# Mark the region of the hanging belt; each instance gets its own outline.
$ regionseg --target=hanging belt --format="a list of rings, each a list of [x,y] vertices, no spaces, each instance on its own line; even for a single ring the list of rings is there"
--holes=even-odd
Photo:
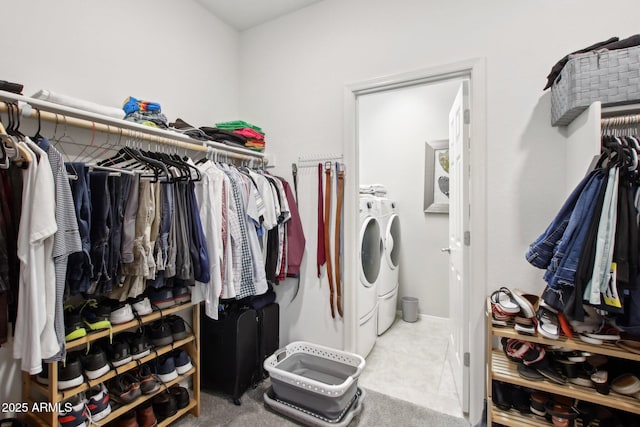
[[[324,215],[323,202],[323,193],[322,170],[323,166],[320,162],[318,165],[318,198],[317,237],[317,273],[318,279],[321,275],[321,266],[325,264],[326,259],[325,254],[325,244],[324,239],[325,235],[323,213]]]
[[[294,186],[295,196],[296,202],[299,203],[298,194],[298,181],[297,183],[298,168],[296,163],[292,163],[292,173]]]
[[[337,297],[336,304],[339,315],[343,317],[341,285],[341,258],[342,254],[341,247],[342,217],[342,211],[344,195],[344,164],[336,162],[337,178],[337,193],[336,202],[337,200],[335,223],[335,263],[336,285]]]
[[[324,233],[324,240],[327,270],[330,292],[330,305],[332,318],[335,318],[334,299],[334,294],[333,277],[331,257],[330,238],[331,194],[332,183],[331,178],[332,167],[331,162],[325,162],[325,169],[326,184],[325,193],[325,209],[324,222],[325,226]]]

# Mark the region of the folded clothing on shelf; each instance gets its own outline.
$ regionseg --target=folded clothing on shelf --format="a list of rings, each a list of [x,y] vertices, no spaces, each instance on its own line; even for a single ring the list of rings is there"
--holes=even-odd
[[[161,107],[159,103],[149,101],[141,100],[135,98],[131,96],[124,100],[123,107],[123,111],[128,115],[134,112],[139,111],[158,113],[162,112],[161,111]]]
[[[216,127],[220,129],[233,130],[247,128],[252,129],[258,132],[262,133],[262,129],[257,126],[241,120],[222,122],[216,123]]]
[[[124,119],[125,115],[123,110],[118,108],[102,105],[81,99],[61,94],[46,90],[40,90],[31,96],[34,98],[82,110],[120,119]]]

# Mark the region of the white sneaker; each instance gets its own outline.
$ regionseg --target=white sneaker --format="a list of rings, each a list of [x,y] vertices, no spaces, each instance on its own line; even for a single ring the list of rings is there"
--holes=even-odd
[[[126,302],[124,305],[111,312],[110,316],[110,320],[111,324],[119,324],[126,323],[134,319],[133,312],[131,306]]]
[[[148,297],[145,296],[143,299],[132,304],[135,311],[139,316],[143,316],[152,313],[152,307]]]

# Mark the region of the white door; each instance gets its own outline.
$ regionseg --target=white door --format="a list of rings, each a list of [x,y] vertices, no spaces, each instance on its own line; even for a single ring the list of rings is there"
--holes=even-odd
[[[449,189],[450,193],[449,226],[449,313],[451,330],[449,348],[449,358],[457,391],[463,412],[469,412],[469,372],[469,293],[465,289],[465,278],[468,274],[470,241],[469,166],[469,81],[462,81],[449,115]]]

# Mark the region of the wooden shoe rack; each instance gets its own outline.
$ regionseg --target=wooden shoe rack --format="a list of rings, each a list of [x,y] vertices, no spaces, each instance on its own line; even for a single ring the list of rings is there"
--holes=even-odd
[[[491,304],[487,298],[486,316],[487,328],[487,427],[494,423],[518,427],[549,426],[553,425],[544,418],[534,415],[524,415],[514,409],[503,411],[492,402],[492,381],[496,380],[545,392],[570,397],[580,401],[588,402],[640,415],[640,400],[611,391],[609,395],[600,394],[593,388],[584,387],[570,383],[562,385],[545,380],[539,381],[530,381],[520,376],[517,371],[517,363],[510,361],[504,354],[502,350],[493,348],[494,336],[499,340],[503,337],[512,338],[547,345],[555,345],[606,356],[640,362],[640,354],[631,353],[619,348],[614,344],[607,343],[600,345],[588,344],[580,340],[561,337],[556,341],[538,336],[532,336],[520,334],[511,327],[493,327],[491,320]]]
[[[36,377],[23,372],[23,402],[28,402],[29,408],[33,407],[34,402],[47,402],[55,405],[87,390],[91,387],[110,380],[118,375],[136,368],[139,363],[149,362],[160,356],[178,348],[184,348],[191,358],[193,367],[190,371],[167,383],[166,387],[191,379],[190,401],[188,406],[179,410],[175,415],[160,422],[157,426],[166,426],[188,412],[198,417],[200,413],[200,315],[199,304],[193,304],[189,302],[162,310],[162,317],[191,310],[192,316],[192,334],[169,345],[156,348],[148,355],[140,359],[112,369],[104,375],[94,380],[87,380],[79,386],[65,390],[58,390],[58,362],[49,363],[48,369],[49,381],[48,387],[36,382]],[[141,396],[129,404],[113,407],[110,415],[100,421],[100,425],[105,425],[158,394],[166,390],[164,386],[154,393]],[[67,351],[72,351],[86,349],[93,341],[110,336],[109,329],[89,333],[87,336],[67,343]],[[42,426],[58,426],[58,411],[29,413],[30,420]],[[136,319],[127,323],[113,326],[111,332],[115,336],[119,333],[137,328],[141,325]],[[162,318],[159,311],[155,311],[141,318],[141,323],[145,325]]]

